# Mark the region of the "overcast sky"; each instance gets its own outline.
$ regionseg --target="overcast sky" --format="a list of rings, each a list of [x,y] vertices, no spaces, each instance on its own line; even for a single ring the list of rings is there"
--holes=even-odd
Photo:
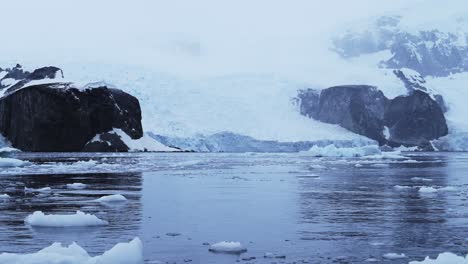
[[[301,67],[309,63],[326,48],[326,41],[333,30],[352,21],[393,11],[408,5],[423,2],[423,0],[292,0],[285,1],[265,0],[199,0],[195,1],[189,0],[125,0],[45,0],[37,1],[16,0],[2,3],[2,48],[0,56],[17,61],[27,61],[35,59],[51,63],[60,63],[60,61],[86,61],[115,62],[155,66],[174,71],[196,72],[215,71],[233,72],[256,67],[286,68]]]

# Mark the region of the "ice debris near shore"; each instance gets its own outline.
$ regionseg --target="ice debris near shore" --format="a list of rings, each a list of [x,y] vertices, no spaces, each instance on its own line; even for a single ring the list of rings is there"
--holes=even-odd
[[[64,246],[60,243],[54,243],[50,246],[43,249],[35,253],[25,254],[20,254],[4,253],[0,254],[0,263],[36,264],[40,263],[45,264],[71,263],[76,264],[143,264],[143,246],[140,238],[136,238],[127,243],[119,243],[101,255],[92,257],[81,247],[78,244],[74,243],[68,246]]]
[[[225,241],[217,243],[211,245],[209,249],[209,251],[216,253],[238,254],[239,254],[243,253],[248,251],[247,250],[240,242],[228,242]]]
[[[127,197],[126,199],[123,195],[117,194],[113,194],[115,195],[110,195],[104,196],[95,200],[96,201],[102,203],[110,203],[119,202],[123,202],[127,201]]]
[[[27,216],[24,221],[28,224],[32,226],[45,227],[74,227],[97,226],[101,226],[108,225],[108,222],[100,219],[94,215],[85,213],[80,211],[76,211],[76,213],[71,215],[52,215],[54,214],[46,215],[41,211],[37,211],[32,214]]]
[[[349,158],[356,158],[379,159],[406,159],[405,157],[400,155],[401,153],[400,151],[388,152],[382,152],[378,145],[370,145],[358,147],[337,147],[333,144],[324,147],[314,146],[306,153],[310,154],[316,157],[326,157]]]
[[[29,164],[29,162],[17,159],[11,158],[0,158],[0,167],[18,167],[25,166]]]
[[[468,264],[468,255],[464,257],[462,256],[458,256],[452,253],[447,252],[437,255],[439,256],[435,259],[431,259],[430,257],[426,257],[425,260],[421,261],[412,261],[408,263],[410,264],[451,264],[455,263],[460,264]]]

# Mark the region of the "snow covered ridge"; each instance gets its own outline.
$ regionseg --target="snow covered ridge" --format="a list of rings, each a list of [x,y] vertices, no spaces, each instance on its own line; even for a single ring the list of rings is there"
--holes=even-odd
[[[335,51],[344,57],[353,57],[380,52],[387,50],[391,53],[391,58],[382,58],[381,66],[394,69],[409,68],[414,70],[425,76],[429,75],[434,76],[447,76],[453,73],[468,71],[468,49],[466,38],[468,35],[468,27],[461,26],[455,31],[442,31],[437,29],[438,24],[434,24],[434,28],[429,29],[419,24],[419,29],[410,28],[405,25],[407,18],[404,16],[396,15],[381,17],[358,29],[350,29],[345,33],[339,36],[334,39],[334,45]],[[452,18],[447,20],[456,22],[456,19]]]
[[[25,254],[20,254],[4,253],[0,254],[0,263],[34,264],[51,264],[62,263],[85,264],[144,264],[143,253],[143,246],[142,241],[138,238],[136,238],[127,243],[119,243],[101,255],[92,257],[81,247],[78,244],[74,243],[68,246],[64,246],[60,243],[56,243],[35,253]]]

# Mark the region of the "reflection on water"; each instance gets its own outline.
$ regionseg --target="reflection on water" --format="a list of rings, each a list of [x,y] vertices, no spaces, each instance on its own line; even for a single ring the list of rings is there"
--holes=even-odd
[[[462,254],[468,253],[468,212],[466,205],[468,198],[468,154],[414,153],[405,161],[379,160],[366,163],[361,160],[321,159],[302,154],[198,154],[194,153],[98,155],[71,154],[33,155],[23,153],[21,157],[33,161],[35,165],[20,169],[18,175],[6,170],[0,178],[0,193],[7,193],[14,198],[0,204],[0,252],[33,252],[56,241],[65,242],[76,241],[92,254],[100,254],[118,242],[127,241],[138,235],[143,240],[145,257],[149,263],[156,261],[183,263],[273,263],[302,263],[362,263],[370,257],[386,263],[402,263],[447,251]],[[49,213],[72,213],[75,209],[94,214],[111,223],[106,227],[73,229],[33,228],[26,226],[22,220],[36,209]],[[209,253],[206,243],[224,241],[241,241],[249,251],[241,256]],[[116,193],[124,194],[130,201],[118,206],[105,206],[91,201],[101,196]],[[52,187],[52,194],[24,193],[24,187],[33,188]],[[408,258],[401,260],[384,260],[383,253],[405,253]],[[76,182],[88,184],[85,190],[70,190],[64,185]],[[95,159],[90,166],[78,166],[70,161]],[[267,251],[285,257],[285,259],[267,259],[262,257]],[[419,192],[421,185],[435,188],[437,192],[425,193]],[[44,174],[45,166],[54,173]],[[62,174],[69,168],[73,173]],[[364,166],[356,167],[357,162]]]
[[[64,174],[46,175],[15,175],[1,176],[0,185],[0,193],[7,193],[12,197],[0,203],[0,252],[16,252],[20,253],[36,251],[58,241],[68,244],[74,241],[87,248],[89,253],[94,254],[101,253],[111,245],[134,237],[139,231],[141,220],[141,200],[142,177],[141,173],[117,173],[113,174],[76,174],[70,175]],[[79,228],[56,228],[32,227],[25,225],[24,218],[35,211],[42,211],[48,214],[71,214],[77,210],[94,214],[98,217],[109,221],[110,225],[105,227]],[[122,193],[130,200],[124,205],[106,206],[92,201],[102,196],[114,193]],[[87,184],[86,190],[74,190],[66,188],[66,184],[71,184],[77,182]],[[46,187],[51,187],[52,192],[25,192],[24,187],[38,189]]]

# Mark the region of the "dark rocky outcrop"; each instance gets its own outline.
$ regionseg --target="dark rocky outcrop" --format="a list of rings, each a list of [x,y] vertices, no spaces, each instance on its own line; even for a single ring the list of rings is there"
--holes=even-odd
[[[105,86],[80,90],[69,83],[64,83],[59,80],[44,84],[27,86],[13,90],[8,91],[4,97],[0,98],[0,132],[12,143],[13,147],[26,151],[49,152],[81,151],[85,145],[96,135],[110,131],[114,128],[120,128],[133,139],[137,139],[143,136],[141,121],[141,111],[138,99],[118,89],[110,89]],[[60,69],[53,67],[45,67],[27,75],[25,79],[19,82],[47,78],[55,78],[57,73],[63,74]],[[123,150],[119,142],[110,138],[109,141],[115,142],[114,149]]]
[[[393,146],[405,145],[414,146],[424,146],[428,145],[429,141],[435,139],[439,138],[448,134],[448,130],[445,118],[442,110],[438,103],[434,100],[426,93],[419,91],[415,91],[409,96],[400,96],[390,101],[386,108],[384,120],[386,125],[389,129],[390,133],[389,144]]]
[[[321,91],[317,99],[318,91],[310,90],[300,91],[299,96],[301,113],[305,115],[326,123],[337,124],[353,132],[378,141],[380,145],[390,144],[392,146],[418,146],[427,149],[431,140],[447,135],[448,130],[443,111],[437,102],[426,93],[419,90],[415,90],[407,96],[401,96],[390,100],[385,97],[382,92],[371,86],[360,85],[342,86],[332,87]]]
[[[316,91],[310,90],[300,92],[299,97],[301,104],[301,113],[305,115],[326,123],[337,124],[351,131],[378,141],[380,143],[384,143],[386,139],[383,133],[384,124],[383,119],[385,109],[388,100],[381,91],[374,87],[365,85],[350,85],[348,86],[338,86],[329,88],[324,90],[318,96]],[[309,98],[314,98],[310,102]]]

